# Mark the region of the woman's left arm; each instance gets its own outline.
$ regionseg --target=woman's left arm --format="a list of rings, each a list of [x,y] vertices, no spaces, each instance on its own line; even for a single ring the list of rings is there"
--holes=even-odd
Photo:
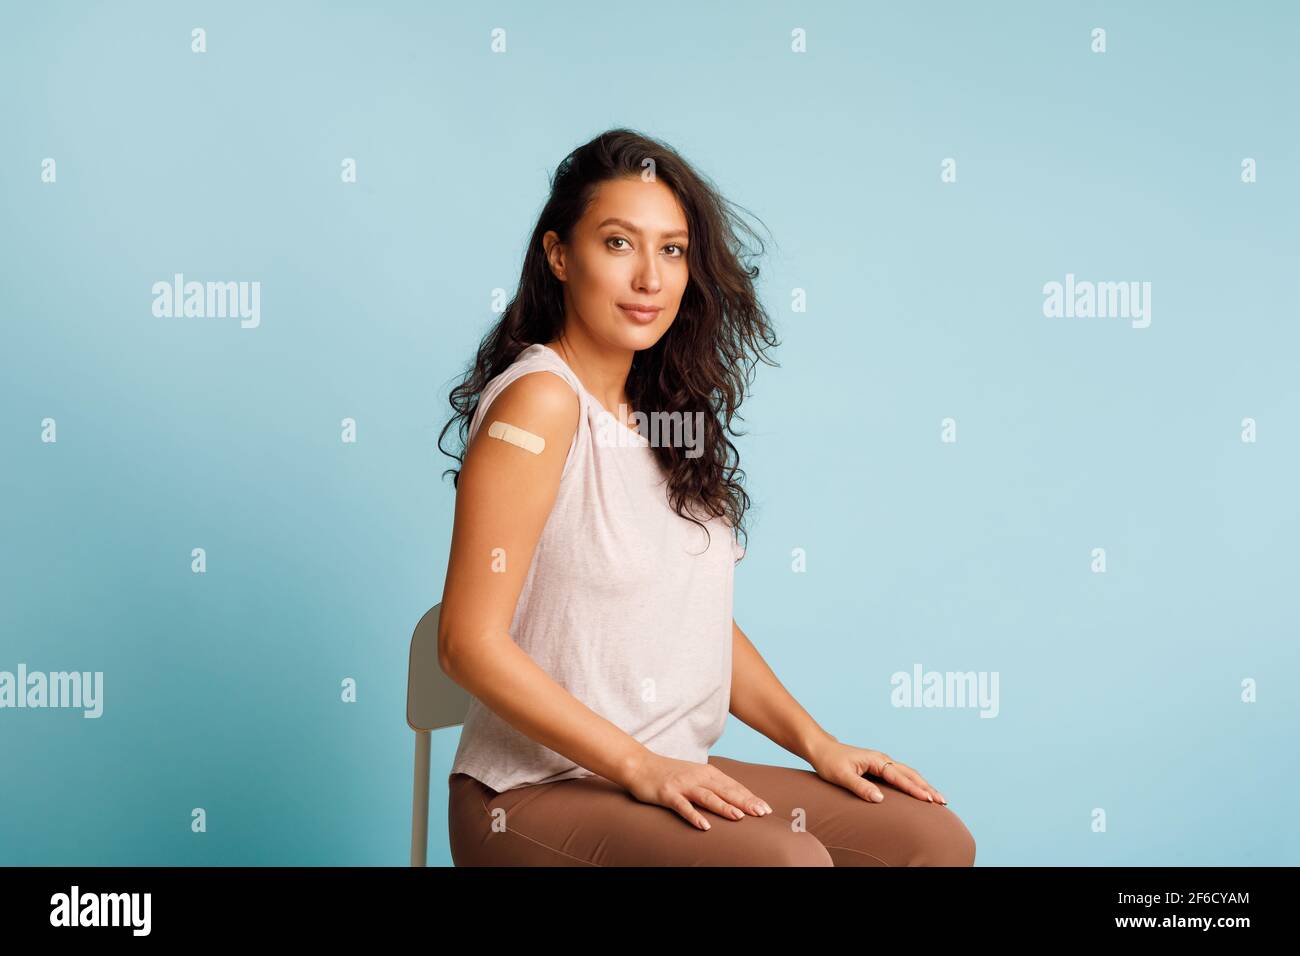
[[[733,618],[733,644],[730,713],[790,752],[807,761],[820,776],[874,802],[884,799],[884,793],[861,775],[871,773],[919,799],[946,804],[946,799],[909,766],[893,761],[881,752],[854,747],[840,742],[820,726],[785,688]]]

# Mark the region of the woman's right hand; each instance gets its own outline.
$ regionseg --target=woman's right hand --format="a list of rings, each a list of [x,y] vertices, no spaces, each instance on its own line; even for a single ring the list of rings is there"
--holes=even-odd
[[[727,819],[738,820],[747,814],[761,816],[773,812],[771,807],[741,784],[712,765],[665,757],[647,751],[622,785],[639,801],[672,809],[694,826],[706,830],[711,826],[693,804],[699,805]]]

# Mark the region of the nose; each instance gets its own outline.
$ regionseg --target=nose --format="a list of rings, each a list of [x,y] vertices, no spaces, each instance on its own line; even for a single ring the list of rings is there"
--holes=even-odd
[[[659,269],[654,252],[639,256],[637,263],[637,269],[634,278],[634,287],[639,291],[653,294],[658,292],[661,287],[661,280],[659,274]]]

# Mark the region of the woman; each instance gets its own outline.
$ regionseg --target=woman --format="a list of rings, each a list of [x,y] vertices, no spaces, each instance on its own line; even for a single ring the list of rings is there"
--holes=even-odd
[[[748,502],[727,434],[744,390],[739,363],[776,343],[752,284],[758,270],[741,267],[730,207],[673,149],[628,130],[609,130],[562,161],[526,253],[519,291],[485,341],[466,380],[451,393],[466,451],[454,476],[457,508],[438,634],[441,666],[473,696],[449,779],[449,827],[456,865],[971,865],[975,842],[945,800],[918,772],[880,752],[844,744],[821,728],[786,691],[732,617],[734,561],[744,553],[735,533]],[[808,762],[815,772],[709,756],[729,712]]]

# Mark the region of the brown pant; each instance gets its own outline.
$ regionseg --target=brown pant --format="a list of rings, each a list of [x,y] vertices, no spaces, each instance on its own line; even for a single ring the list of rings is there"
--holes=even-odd
[[[732,820],[695,805],[712,826],[707,832],[696,827],[672,809],[639,801],[615,783],[596,775],[496,792],[472,777],[458,772],[449,776],[449,830],[452,858],[455,866],[971,866],[975,859],[975,840],[960,819],[950,808],[918,799],[876,778],[871,779],[886,794],[883,803],[872,803],[806,770],[746,762],[712,755],[708,761],[772,806],[773,814]]]

